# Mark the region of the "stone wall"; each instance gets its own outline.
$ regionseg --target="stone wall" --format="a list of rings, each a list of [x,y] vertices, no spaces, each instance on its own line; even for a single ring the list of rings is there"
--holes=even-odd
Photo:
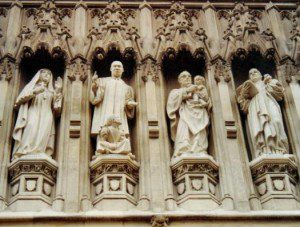
[[[131,226],[138,224],[160,226],[181,226],[187,216],[185,224],[196,225],[200,223],[222,225],[243,222],[260,225],[271,219],[279,225],[283,225],[290,219],[296,226],[300,216],[299,207],[300,111],[300,74],[300,8],[296,1],[281,1],[274,3],[265,1],[238,3],[230,1],[184,1],[180,2],[160,1],[123,1],[119,2],[95,1],[55,1],[5,0],[0,2],[0,183],[0,218],[3,223],[38,224],[56,216],[49,224],[72,223],[92,225],[99,221]],[[110,64],[117,59],[124,64],[123,80],[133,88],[137,104],[135,116],[129,123],[131,146],[135,161],[126,156],[110,157],[95,161],[96,139],[91,134],[92,118],[95,107],[89,101],[94,72],[100,77],[108,77]],[[51,69],[53,79],[62,78],[62,92],[61,109],[55,118],[55,144],[52,158],[43,154],[25,156],[21,159],[13,159],[14,140],[13,133],[20,110],[15,106],[17,97],[38,71],[43,68]],[[170,121],[166,113],[167,98],[171,90],[179,87],[177,76],[186,69],[194,77],[199,74],[205,78],[206,86],[212,105],[208,138],[208,156],[204,158],[185,158],[173,163],[174,144],[171,138]],[[289,154],[257,158],[251,139],[247,117],[240,109],[237,88],[248,79],[248,73],[251,68],[256,68],[263,74],[269,74],[284,87],[283,100],[278,102],[282,113],[284,126],[288,138]]]

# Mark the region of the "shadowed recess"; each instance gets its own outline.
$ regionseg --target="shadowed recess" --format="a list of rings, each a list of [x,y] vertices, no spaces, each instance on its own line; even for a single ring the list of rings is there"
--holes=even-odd
[[[103,50],[99,49],[95,51],[94,56],[92,62],[92,71],[94,72],[96,71],[98,76],[101,77],[108,77],[111,75],[110,71],[111,63],[114,61],[120,61],[123,63],[124,71],[122,77],[127,84],[133,76],[135,72],[136,66],[135,55],[133,51],[129,50],[127,51],[125,50],[123,54],[118,50],[115,48],[113,48],[106,53],[105,54]]]
[[[35,52],[35,53],[30,50],[24,50],[20,65],[21,73],[24,83],[28,83],[38,70],[44,68],[50,69],[53,74],[54,78],[57,78],[58,76],[63,77],[65,69],[66,63],[65,56],[62,52],[58,51],[54,52],[52,55],[44,48],[42,47]]]
[[[258,51],[251,51],[243,58],[236,56],[233,57],[232,64],[232,71],[234,79],[236,86],[237,87],[243,83],[245,81],[249,79],[249,70],[252,68],[256,68],[263,74],[261,75],[268,74],[269,74],[274,77],[275,76],[276,66],[274,60],[272,59],[269,60],[263,57],[261,53]]]

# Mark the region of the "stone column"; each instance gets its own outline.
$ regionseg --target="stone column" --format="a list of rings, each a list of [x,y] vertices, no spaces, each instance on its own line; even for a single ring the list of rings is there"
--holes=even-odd
[[[230,68],[221,58],[216,58],[208,68],[208,85],[211,95],[213,105],[212,120],[212,136],[219,139],[214,140],[216,159],[220,166],[220,172],[219,170],[222,201],[223,209],[235,209],[240,210],[261,209],[260,204],[254,190],[253,183],[251,179],[251,174],[248,165],[247,151],[246,151],[237,104],[234,94],[234,87]]]
[[[87,210],[91,208],[90,195],[89,165],[90,155],[90,122],[88,82],[87,78],[90,73],[90,67],[84,56],[85,40],[87,33],[87,8],[84,3],[80,2],[75,6],[73,45],[71,49],[74,57],[69,63],[66,74],[67,75],[66,82],[66,95],[62,117],[63,124],[61,127],[60,144],[58,157],[59,167],[56,196],[53,207],[57,210],[64,210],[67,212],[77,212],[80,210]]]
[[[3,57],[0,63],[0,133],[0,141],[4,141],[0,143],[0,150],[2,151],[0,155],[0,161],[1,165],[0,174],[0,182],[2,186],[0,189],[0,210],[4,209],[7,205],[7,196],[8,168],[8,164],[10,163],[10,159],[12,147],[11,129],[13,126],[13,108],[15,100],[18,94],[19,86],[19,74],[18,65],[14,57],[17,49],[16,47],[17,37],[20,31],[21,19],[21,14],[22,4],[17,1],[12,4],[9,13],[8,23],[4,47]]]
[[[292,151],[295,155],[299,163],[300,157],[300,102],[299,98],[300,94],[299,75],[297,75],[297,69],[293,61],[289,58],[286,58],[281,61],[281,65],[278,66],[277,75],[279,80],[283,85],[285,90],[284,95],[284,105],[283,112],[286,124],[287,124],[288,134],[290,135],[290,139],[289,143],[291,144]],[[298,167],[298,172],[300,175],[300,170]]]
[[[289,51],[286,44],[287,44],[287,38],[283,29],[283,25],[282,21],[280,17],[280,14],[277,7],[271,2],[266,5],[266,10],[268,14],[270,23],[271,24],[272,30],[276,38],[276,42],[278,46],[278,49],[280,57],[281,58],[285,57],[289,55]]]
[[[164,92],[162,86],[162,77],[159,65],[153,57],[153,47],[154,37],[152,20],[153,22],[153,14],[151,6],[146,3],[140,4],[141,19],[140,23],[142,43],[142,51],[144,55],[144,58],[141,63],[140,70],[138,70],[138,82],[140,85],[140,102],[139,110],[140,118],[147,127],[143,127],[139,130],[144,140],[140,142],[140,145],[143,149],[141,156],[141,179],[141,196],[140,201],[141,209],[145,209],[150,206],[151,209],[155,211],[161,211],[166,208],[170,210],[175,208],[174,203],[171,173],[169,164],[170,162],[170,157],[168,145],[167,125],[166,124],[165,113]],[[150,204],[148,204],[147,200],[150,200]]]

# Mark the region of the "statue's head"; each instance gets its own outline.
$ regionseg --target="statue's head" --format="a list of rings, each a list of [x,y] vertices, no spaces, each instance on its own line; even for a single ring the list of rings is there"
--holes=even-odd
[[[252,82],[256,82],[262,80],[262,76],[260,72],[260,71],[255,68],[251,68],[253,69],[250,69],[249,73],[249,77]]]
[[[112,62],[110,70],[111,72],[112,77],[119,78],[121,77],[124,71],[123,64],[119,61],[116,61]]]
[[[52,76],[52,74],[50,70],[48,69],[41,69],[40,71],[40,75],[39,80],[42,81],[47,84],[49,83]]]
[[[122,124],[122,123],[119,117],[118,117],[114,115],[111,115],[106,118],[105,126],[111,126],[120,127],[118,126]]]
[[[180,83],[181,87],[187,87],[191,85],[192,83],[192,79],[191,75],[188,71],[184,71],[180,73],[178,77],[178,82]]]
[[[199,86],[200,85],[205,85],[205,78],[199,75],[198,75],[194,77],[194,84]]]

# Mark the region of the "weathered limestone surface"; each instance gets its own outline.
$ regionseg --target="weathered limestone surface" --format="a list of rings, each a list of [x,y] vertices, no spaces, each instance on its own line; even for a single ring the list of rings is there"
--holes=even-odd
[[[300,6],[296,0],[235,2],[227,0],[207,1],[136,1],[40,0],[1,0],[0,5],[0,223],[27,226],[46,224],[59,226],[67,223],[72,225],[135,226],[176,226],[189,225],[238,226],[245,224],[270,226],[299,225],[300,215],[299,197],[300,151]]]

